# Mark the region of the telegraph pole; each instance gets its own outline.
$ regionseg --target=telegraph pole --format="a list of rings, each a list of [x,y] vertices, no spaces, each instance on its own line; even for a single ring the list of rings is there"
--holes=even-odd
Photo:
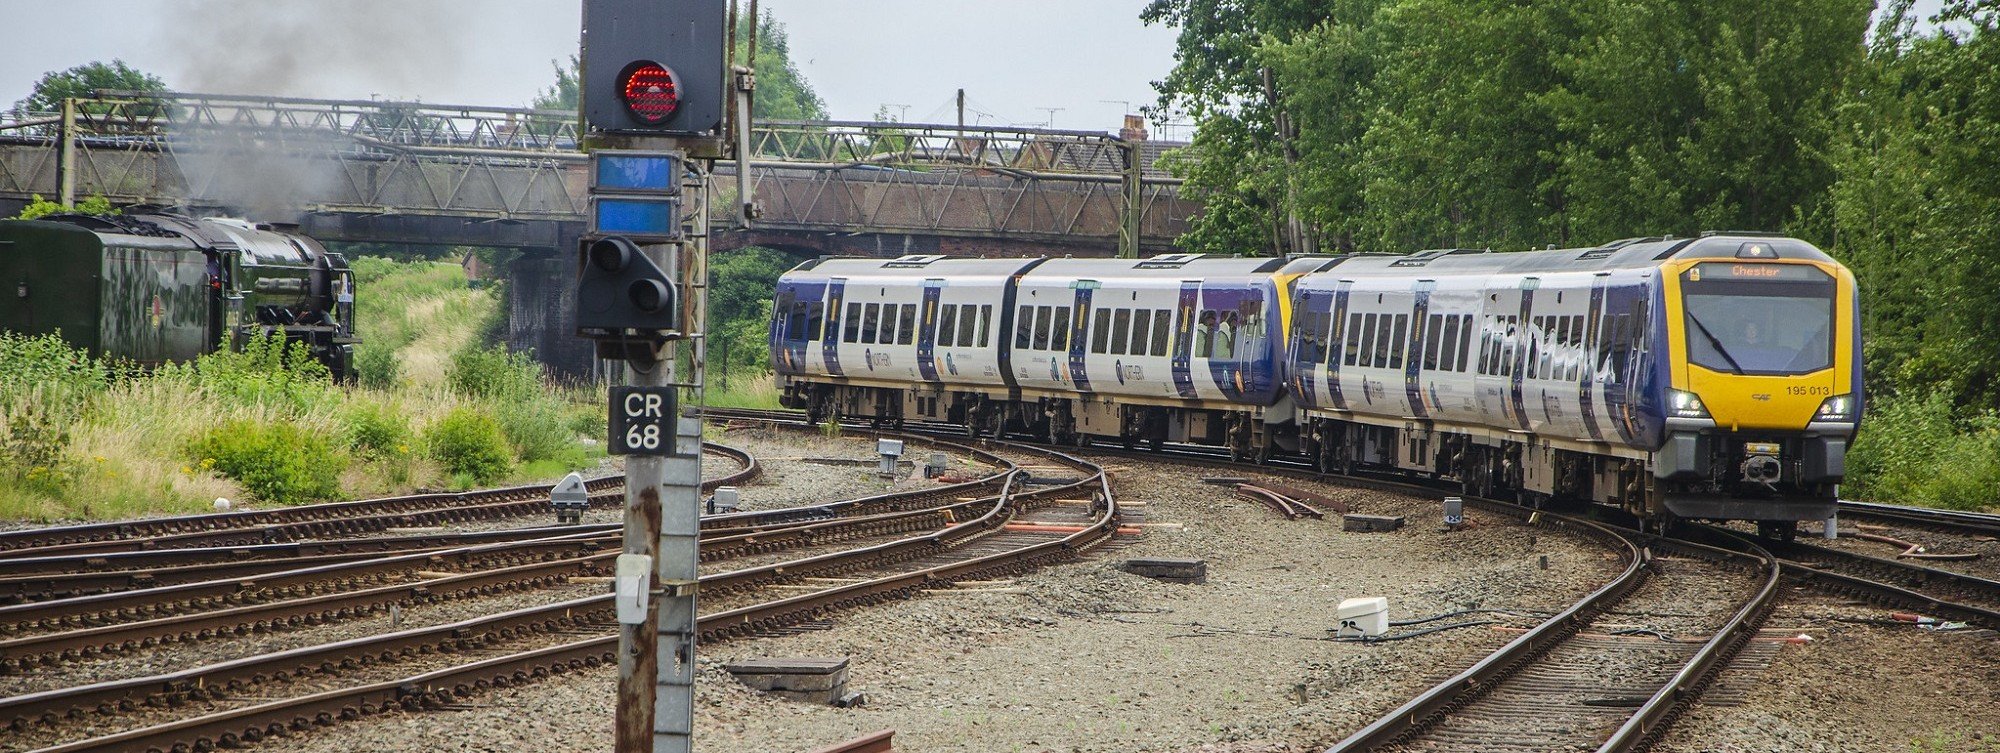
[[[582,105],[590,154],[589,225],[578,256],[577,334],[594,340],[598,358],[624,362],[629,384],[610,388],[608,450],[627,457],[623,546],[614,578],[620,630],[618,703],[614,728],[617,753],[690,753],[692,747],[701,450],[699,396],[703,384],[709,187],[715,161],[730,149],[722,115],[735,100],[747,108],[748,95],[731,96],[749,82],[725,66],[727,0],[583,0]]]

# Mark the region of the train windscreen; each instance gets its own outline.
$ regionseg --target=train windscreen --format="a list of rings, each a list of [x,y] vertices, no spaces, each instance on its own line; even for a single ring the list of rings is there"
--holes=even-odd
[[[1700,263],[1681,275],[1686,339],[1690,362],[1718,372],[1752,375],[1796,375],[1828,369],[1833,361],[1835,279],[1815,267],[1805,265],[1725,263]]]

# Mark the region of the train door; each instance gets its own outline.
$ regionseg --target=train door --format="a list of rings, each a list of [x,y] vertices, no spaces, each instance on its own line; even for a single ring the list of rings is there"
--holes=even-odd
[[[1092,312],[1094,291],[1101,284],[1093,280],[1078,280],[1073,283],[1074,297],[1071,315],[1066,323],[1060,322],[1068,332],[1067,349],[1067,366],[1076,390],[1085,393],[1091,392],[1091,382],[1086,367],[1087,342],[1085,337]]]
[[[930,382],[940,381],[935,360],[935,351],[937,343],[937,327],[941,294],[946,282],[940,278],[925,279],[917,324],[918,368],[923,379]]]
[[[822,352],[827,375],[843,376],[839,355],[839,347],[843,332],[854,332],[858,326],[858,315],[847,312],[844,307],[845,278],[833,278],[828,284],[826,311],[825,316],[828,323],[822,334]]]
[[[1426,342],[1426,327],[1432,292],[1436,287],[1435,280],[1419,280],[1414,284],[1410,320],[1408,329],[1406,355],[1403,359],[1403,384],[1410,415],[1419,419],[1428,419],[1430,412],[1422,388],[1422,381],[1425,377],[1421,369]],[[1429,337],[1434,338],[1439,334],[1432,332]]]
[[[1192,356],[1196,337],[1197,319],[1196,312],[1199,298],[1200,280],[1183,280],[1180,286],[1176,307],[1176,323],[1171,359],[1171,368],[1176,394],[1183,399],[1193,399],[1197,396],[1192,377]]]

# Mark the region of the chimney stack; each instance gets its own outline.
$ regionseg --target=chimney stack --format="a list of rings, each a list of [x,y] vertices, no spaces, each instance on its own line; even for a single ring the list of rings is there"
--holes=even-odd
[[[1119,132],[1120,138],[1129,141],[1146,141],[1149,135],[1142,115],[1127,114],[1124,118],[1124,125]]]

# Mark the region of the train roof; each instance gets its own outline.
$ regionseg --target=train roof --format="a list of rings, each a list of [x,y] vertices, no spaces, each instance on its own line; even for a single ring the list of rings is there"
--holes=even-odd
[[[1831,257],[1809,243],[1795,238],[1749,233],[1715,233],[1696,238],[1644,238],[1623,240],[1597,247],[1496,253],[1478,249],[1450,249],[1426,251],[1407,255],[1358,255],[1346,257],[1325,268],[1338,277],[1381,276],[1416,277],[1443,275],[1527,274],[1571,272],[1592,272],[1656,267],[1667,261],[1679,259],[1802,259],[1814,261],[1832,261]]]
[[[843,277],[899,277],[923,279],[937,278],[1006,277],[1016,273],[1038,259],[1007,258],[999,259],[956,257],[940,255],[907,255],[892,259],[865,257],[822,257],[806,261],[787,272],[786,276]]]
[[[891,259],[856,257],[824,257],[804,262],[790,272],[829,276],[882,276],[924,278],[975,276],[1010,276],[1032,267],[1030,273],[1037,276],[1143,278],[1155,277],[1176,279],[1239,276],[1276,272],[1287,265],[1287,260],[1278,258],[1226,257],[1197,254],[1168,254],[1140,259],[1090,258],[974,258],[937,255],[909,255]]]
[[[178,214],[141,212],[133,214],[108,216],[77,214],[59,214],[32,221],[14,221],[23,229],[33,228],[67,233],[92,234],[105,243],[130,248],[185,249],[191,245],[206,250],[220,246],[240,249],[249,263],[309,265],[313,258],[326,252],[314,240],[297,234],[277,231],[268,226],[259,226],[240,220],[218,219],[198,219]]]

